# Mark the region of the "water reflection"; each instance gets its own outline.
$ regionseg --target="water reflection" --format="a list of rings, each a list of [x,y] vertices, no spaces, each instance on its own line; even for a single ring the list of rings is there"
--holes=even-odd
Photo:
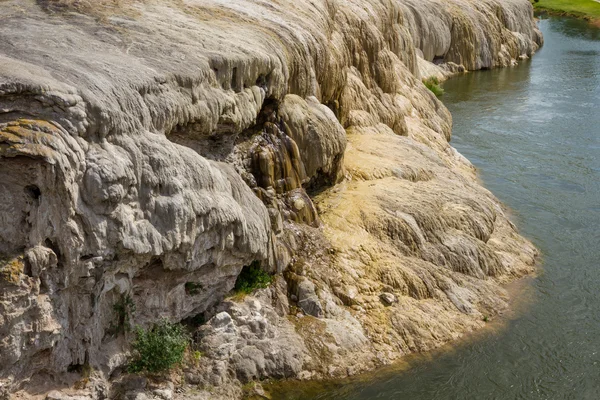
[[[577,40],[585,40],[596,41],[600,40],[600,29],[596,28],[585,22],[574,18],[560,18],[549,16],[545,13],[540,13],[538,17],[543,20],[551,20],[551,23],[548,29],[553,33],[558,33],[567,37],[576,39]]]
[[[461,90],[453,93],[453,102],[469,101],[483,89],[493,92],[500,93],[513,91],[516,88],[521,87],[528,84],[530,77],[530,60],[525,60],[519,68],[507,69],[500,69],[492,71],[478,71],[466,74],[460,78],[461,82]],[[479,99],[482,107],[491,106],[495,106],[494,102],[483,99]],[[491,80],[488,77],[490,73],[494,74],[495,79]],[[444,85],[446,86],[451,82],[448,82]]]

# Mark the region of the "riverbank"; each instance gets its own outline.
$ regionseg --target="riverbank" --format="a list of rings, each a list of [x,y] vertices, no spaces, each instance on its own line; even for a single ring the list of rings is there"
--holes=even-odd
[[[331,379],[306,381],[288,380],[271,380],[263,383],[263,388],[272,400],[302,400],[318,398],[322,400],[335,400],[339,399],[352,400],[369,400],[375,397],[374,392],[363,389],[375,386],[393,386],[393,382],[398,379],[407,380],[406,376],[424,368],[430,365],[434,365],[445,358],[458,354],[473,346],[485,346],[490,338],[499,337],[506,334],[512,322],[524,315],[532,305],[535,300],[532,286],[535,276],[528,276],[521,279],[513,281],[505,286],[509,307],[502,314],[492,317],[481,329],[469,332],[459,338],[440,347],[427,352],[409,354],[388,365],[353,376],[349,376],[341,379]],[[406,397],[394,395],[381,396],[378,392],[378,397],[387,400]],[[416,394],[414,393],[406,398],[413,399]],[[423,399],[431,400],[425,397]]]
[[[600,26],[600,2],[593,0],[541,0],[537,2],[532,2],[535,10],[541,12],[547,12],[554,15],[565,16],[571,16],[586,19],[596,26]]]
[[[272,397],[278,400],[306,399],[337,400],[403,399],[420,400],[445,399],[596,399],[600,386],[597,369],[591,368],[600,362],[597,350],[600,346],[600,316],[593,311],[600,308],[598,262],[600,255],[597,226],[600,219],[600,166],[598,129],[600,116],[595,110],[600,99],[600,67],[596,62],[600,53],[600,30],[579,18],[549,17],[538,21],[546,44],[532,59],[515,68],[470,73],[445,82],[443,99],[454,119],[452,145],[478,168],[483,183],[514,212],[515,223],[540,249],[543,255],[543,264],[537,277],[532,279],[527,308],[507,324],[501,335],[492,335],[464,346],[452,346],[453,351],[440,354],[431,362],[426,360],[401,373],[384,371],[365,381],[344,382],[340,387],[326,388],[313,397],[299,387],[289,395]]]

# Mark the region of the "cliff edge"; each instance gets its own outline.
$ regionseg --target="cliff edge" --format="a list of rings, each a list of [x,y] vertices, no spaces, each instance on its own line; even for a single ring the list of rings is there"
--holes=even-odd
[[[1,0],[0,25],[0,394],[22,398],[42,398],[52,389],[50,398],[142,398],[147,383],[133,384],[124,371],[132,335],[115,330],[115,306],[126,299],[133,304],[132,325],[148,326],[164,317],[172,321],[208,321],[194,326],[194,345],[204,356],[183,366],[174,380],[183,389],[166,397],[202,398],[208,394],[188,388],[214,386],[227,397],[240,395],[239,384],[267,378],[320,378],[345,376],[386,364],[408,353],[432,349],[484,324],[483,318],[507,307],[502,284],[532,272],[537,250],[518,234],[499,201],[479,184],[473,166],[449,145],[452,122],[448,110],[421,82],[432,75],[443,79],[461,71],[510,66],[532,55],[542,42],[529,0],[172,0],[98,0]],[[243,268],[253,265],[275,275],[273,285],[243,298],[227,298]]]

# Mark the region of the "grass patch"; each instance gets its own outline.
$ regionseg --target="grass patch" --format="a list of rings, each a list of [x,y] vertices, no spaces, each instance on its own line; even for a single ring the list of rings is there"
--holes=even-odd
[[[166,320],[162,320],[154,325],[151,329],[147,330],[139,327],[136,330],[136,339],[132,346],[134,355],[128,367],[128,372],[132,373],[143,372],[155,373],[160,372],[167,371],[183,361],[185,353],[190,341],[189,335],[185,329],[181,324],[171,324]]]
[[[433,93],[438,97],[442,96],[444,93],[444,89],[441,88],[439,79],[434,76],[429,77],[423,80],[424,85]]]
[[[593,0],[541,0],[533,2],[533,5],[536,10],[543,10],[558,14],[575,16],[596,20],[600,19],[600,3]]]
[[[271,284],[273,277],[260,268],[260,263],[255,262],[248,266],[244,266],[235,283],[234,291],[238,294],[248,294],[257,289],[268,287]]]

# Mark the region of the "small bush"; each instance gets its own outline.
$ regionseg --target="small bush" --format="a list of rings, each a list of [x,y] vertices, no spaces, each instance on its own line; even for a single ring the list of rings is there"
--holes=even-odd
[[[248,294],[259,288],[265,288],[269,286],[272,281],[272,276],[270,275],[260,268],[260,264],[258,262],[254,262],[249,266],[244,266],[236,281],[234,292],[239,293]]]
[[[433,76],[423,80],[424,85],[432,92],[438,97],[439,97],[444,94],[444,89],[440,88],[440,83],[438,78],[434,76]]]
[[[128,371],[133,373],[138,372],[148,372],[153,373],[167,371],[182,361],[190,340],[189,335],[181,324],[172,324],[165,320],[158,323],[148,330],[138,327],[136,331],[137,337],[133,344],[134,356],[128,367]]]

